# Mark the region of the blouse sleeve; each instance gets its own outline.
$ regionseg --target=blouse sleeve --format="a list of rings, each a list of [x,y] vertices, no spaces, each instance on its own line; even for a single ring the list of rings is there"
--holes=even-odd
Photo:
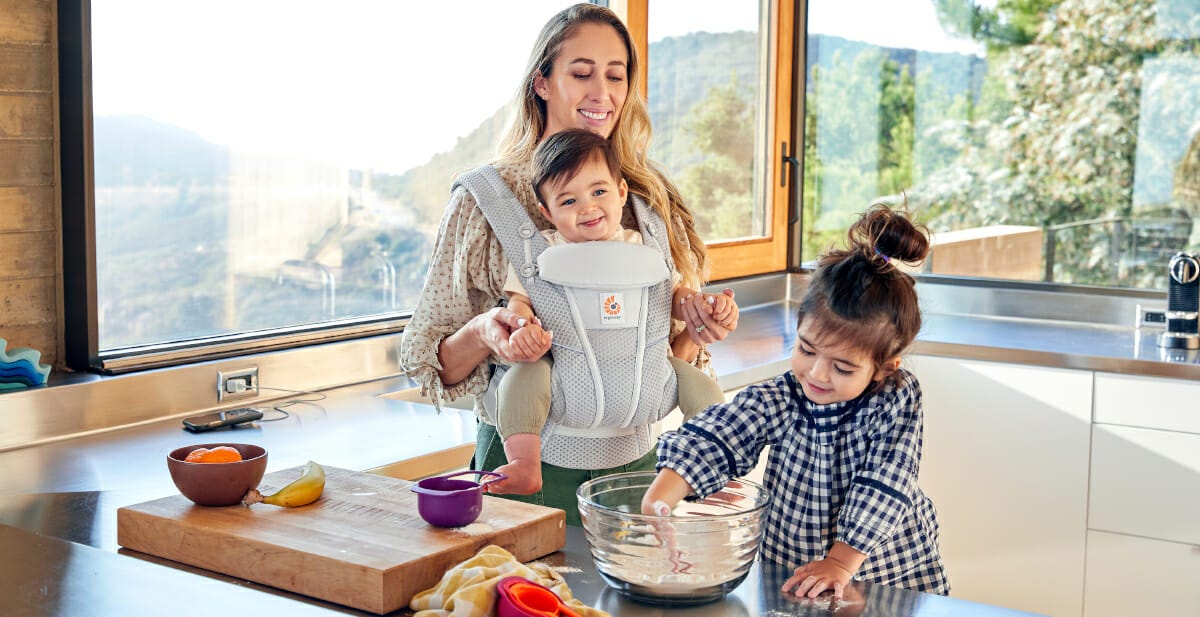
[[[923,431],[921,390],[915,376],[905,370],[897,373],[894,388],[877,395],[873,402],[879,405],[871,430],[869,448],[866,459],[856,472],[837,519],[837,539],[866,554],[872,554],[879,545],[891,538],[897,525],[907,516],[919,487],[917,483]]]
[[[470,319],[498,305],[508,263],[482,212],[469,192],[460,187],[454,191],[440,223],[427,277],[411,320],[405,328],[400,347],[400,361],[409,376],[420,384],[423,393],[439,405],[466,395],[478,394],[486,390],[490,379],[490,361],[482,362],[463,380],[455,384],[444,384],[437,373],[442,367],[437,354],[442,340],[461,329]]]

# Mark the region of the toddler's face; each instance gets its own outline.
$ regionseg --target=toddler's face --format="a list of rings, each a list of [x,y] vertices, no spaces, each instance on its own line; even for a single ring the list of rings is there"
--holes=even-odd
[[[605,163],[596,156],[582,165],[575,175],[557,183],[550,181],[540,187],[539,194],[543,202],[543,211],[563,237],[570,242],[608,240],[619,228],[624,204],[627,196],[627,185],[624,180],[616,181]]]
[[[891,371],[877,370],[869,353],[863,350],[845,346],[835,341],[823,340],[819,326],[807,316],[798,327],[797,339],[791,360],[792,369],[807,398],[818,404],[830,404],[851,400],[862,394],[872,382],[887,375]]]

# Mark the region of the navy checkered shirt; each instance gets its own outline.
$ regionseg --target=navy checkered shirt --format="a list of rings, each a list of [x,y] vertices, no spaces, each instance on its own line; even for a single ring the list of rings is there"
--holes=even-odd
[[[763,482],[773,497],[766,518],[761,557],[793,568],[825,557],[834,541],[840,541],[867,555],[855,579],[945,595],[950,589],[938,545],[938,526],[932,502],[917,485],[923,431],[921,389],[913,374],[900,368],[879,390],[846,402],[820,406],[808,400],[792,372],[744,389],[731,403],[713,406],[680,428],[660,437],[658,469],[669,468],[683,476],[701,499],[717,491],[732,478],[743,476],[754,468],[764,447],[771,446]]]

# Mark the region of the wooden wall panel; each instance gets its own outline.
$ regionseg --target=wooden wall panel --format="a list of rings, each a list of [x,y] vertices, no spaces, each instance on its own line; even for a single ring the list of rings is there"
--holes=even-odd
[[[56,312],[56,301],[56,280],[52,275],[36,278],[25,278],[13,280],[0,279],[0,327],[10,324],[30,324],[51,321]]]
[[[57,189],[57,84],[55,3],[45,0],[0,0],[0,338],[6,339],[11,347],[29,347],[39,350],[45,363],[56,364],[61,356],[62,343],[61,310],[60,219]]]
[[[41,186],[52,185],[54,181],[54,141],[8,141],[0,140],[0,186]]]
[[[52,231],[56,229],[56,208],[54,186],[28,186],[6,187],[0,186],[0,233],[19,231]]]
[[[38,44],[47,45],[53,41],[54,27],[52,2],[25,0],[0,0],[0,43]]]
[[[33,232],[7,233],[0,236],[0,280],[50,276],[54,276],[56,272],[56,232],[48,231],[46,232]]]
[[[30,93],[32,94],[0,94],[0,139],[44,138],[51,139],[54,134],[54,102],[50,93],[42,94]]]
[[[8,45],[0,45],[0,92],[52,92],[54,81],[53,49],[48,46]],[[4,18],[0,16],[0,23],[4,23]]]
[[[27,347],[41,352],[40,363],[54,365],[58,362],[56,348],[58,338],[56,322],[50,321],[33,324],[23,324],[12,326],[0,323],[0,338],[4,338],[7,342],[7,348]],[[55,371],[60,369],[57,365]]]

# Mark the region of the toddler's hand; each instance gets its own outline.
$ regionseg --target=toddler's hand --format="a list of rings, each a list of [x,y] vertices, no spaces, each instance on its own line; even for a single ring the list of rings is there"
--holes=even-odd
[[[736,325],[739,315],[739,309],[733,297],[725,294],[718,294],[706,296],[706,302],[711,306],[712,310],[711,315],[716,322],[723,327],[731,329]]]
[[[549,351],[552,341],[552,333],[544,330],[535,318],[534,322],[524,324],[511,334],[509,338],[509,344],[511,348],[513,360],[519,362],[532,362],[538,360]]]
[[[837,561],[827,558],[812,562],[796,569],[794,575],[784,582],[781,590],[786,593],[794,588],[794,596],[801,597],[815,598],[825,590],[832,590],[835,598],[841,599],[845,589],[850,582],[853,574]]]
[[[654,500],[650,502],[644,500],[641,506],[642,514],[646,515],[665,516],[670,516],[672,509],[666,502],[659,500]]]

